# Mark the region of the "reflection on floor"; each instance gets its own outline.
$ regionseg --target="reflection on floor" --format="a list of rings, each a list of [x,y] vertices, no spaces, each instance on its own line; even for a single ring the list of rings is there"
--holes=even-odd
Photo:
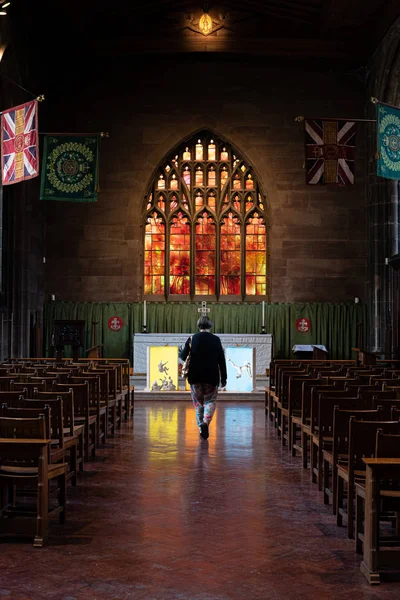
[[[49,547],[37,551],[28,543],[7,543],[0,547],[0,597],[15,600],[202,600],[338,599],[370,600],[379,598],[393,600],[400,598],[400,584],[384,583],[377,589],[371,589],[358,569],[360,560],[354,553],[354,543],[347,539],[345,529],[338,529],[330,512],[297,458],[291,458],[276,440],[275,433],[265,421],[263,406],[259,403],[234,405],[221,403],[212,422],[209,441],[200,440],[193,410],[189,403],[153,403],[136,405],[134,423],[127,425],[100,451],[97,459],[87,465],[76,489],[68,489],[68,522],[64,527],[53,524]]]

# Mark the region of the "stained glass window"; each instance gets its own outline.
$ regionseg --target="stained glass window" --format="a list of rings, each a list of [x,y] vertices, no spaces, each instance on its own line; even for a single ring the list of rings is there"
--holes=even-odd
[[[266,288],[266,228],[262,218],[256,213],[250,217],[246,226],[246,295],[266,295]]]
[[[144,285],[144,291],[145,295],[160,295],[164,294],[165,288],[165,223],[159,214],[155,210],[152,214],[147,216],[145,230],[145,254]]]
[[[169,276],[170,294],[190,294],[190,227],[188,218],[180,211],[178,215],[173,217],[170,229],[170,263]]]
[[[215,269],[216,247],[216,230],[215,223],[212,217],[206,211],[198,217],[195,230],[195,246],[196,250],[195,261],[195,294],[200,295],[215,295]]]
[[[239,217],[230,212],[223,222],[221,229],[221,233],[220,270],[221,274],[220,281],[220,291],[221,295],[239,295],[241,290],[240,282],[241,262],[241,230]]]
[[[180,295],[193,299],[197,296],[210,296],[216,298],[233,298],[241,299],[267,295],[267,232],[266,201],[253,168],[235,149],[210,132],[203,131],[176,148],[161,162],[144,202],[145,248],[144,279],[144,294],[167,298],[171,295]]]

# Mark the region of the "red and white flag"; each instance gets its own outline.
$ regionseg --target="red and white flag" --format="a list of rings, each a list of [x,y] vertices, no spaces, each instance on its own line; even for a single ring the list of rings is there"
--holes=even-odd
[[[356,123],[351,121],[322,119],[305,120],[305,140],[306,184],[338,184],[343,185],[354,184],[354,174],[356,142]]]
[[[4,111],[1,116],[1,144],[2,166],[2,181],[3,185],[7,185],[12,184],[38,176],[39,172],[38,129],[38,102],[35,100]]]

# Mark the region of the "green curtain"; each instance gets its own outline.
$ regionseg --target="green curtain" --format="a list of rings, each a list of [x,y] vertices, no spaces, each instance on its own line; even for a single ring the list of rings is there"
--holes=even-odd
[[[295,344],[325,344],[331,359],[349,359],[354,357],[351,348],[358,344],[357,331],[361,337],[361,347],[366,340],[367,316],[366,306],[352,303],[344,304],[314,303],[274,303],[265,305],[265,318],[266,332],[273,335],[273,356],[292,357],[292,349]],[[86,320],[85,347],[80,349],[80,356],[86,356],[85,349],[93,345],[93,322],[97,322],[97,343],[104,343],[103,353],[104,357],[129,357],[132,361],[132,335],[142,331],[143,319],[143,303],[78,303],[57,301],[47,303],[44,308],[44,328],[46,357],[54,353],[51,343],[54,320],[64,319],[79,320]],[[214,333],[261,333],[262,303],[208,303]],[[149,333],[192,333],[196,331],[199,303],[167,303],[147,302],[147,328]],[[310,330],[304,334],[296,330],[296,320],[304,317],[310,321]],[[111,317],[119,317],[123,322],[122,328],[116,332],[109,328],[108,323]],[[72,356],[72,348],[65,347],[65,356]]]

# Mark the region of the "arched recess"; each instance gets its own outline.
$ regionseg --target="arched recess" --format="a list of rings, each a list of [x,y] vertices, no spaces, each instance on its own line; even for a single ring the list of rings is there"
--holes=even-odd
[[[156,300],[191,300],[195,299],[253,301],[268,299],[268,266],[267,211],[266,200],[254,169],[238,150],[219,136],[208,130],[201,130],[179,144],[162,160],[152,178],[144,202],[143,218],[145,234],[144,271],[144,298]]]

